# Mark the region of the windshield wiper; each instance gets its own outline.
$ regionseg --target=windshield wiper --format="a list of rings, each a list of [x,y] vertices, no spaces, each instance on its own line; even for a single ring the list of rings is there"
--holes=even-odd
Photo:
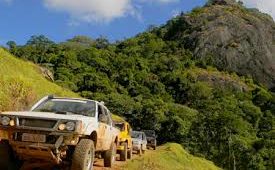
[[[43,112],[52,112],[52,110],[46,109],[36,109],[38,110],[34,110],[32,111]]]
[[[55,111],[56,114],[60,114],[69,115],[73,115],[77,114],[77,113],[66,111]]]

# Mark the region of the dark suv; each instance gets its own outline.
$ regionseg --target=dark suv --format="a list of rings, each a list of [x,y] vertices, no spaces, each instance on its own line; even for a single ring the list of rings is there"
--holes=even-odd
[[[150,147],[154,149],[155,150],[156,150],[157,142],[156,137],[157,139],[157,134],[156,136],[155,131],[151,130],[144,130],[142,131],[146,134],[147,140],[147,148],[149,149]]]

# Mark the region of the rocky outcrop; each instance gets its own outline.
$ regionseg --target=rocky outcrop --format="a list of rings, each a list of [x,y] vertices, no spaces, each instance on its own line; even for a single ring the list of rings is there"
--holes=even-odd
[[[54,82],[54,76],[52,72],[48,69],[46,67],[40,66],[39,67],[39,68],[43,76],[47,79],[53,82]]]
[[[210,0],[209,3],[211,5],[237,5],[237,2],[234,0]]]
[[[251,76],[257,81],[271,88],[275,88],[275,25],[273,19],[266,14],[262,14],[258,10],[252,9],[247,9],[237,3],[233,0],[213,0],[210,4],[200,9],[196,9],[191,13],[180,16],[175,23],[170,26],[168,31],[170,39],[179,40],[187,48],[193,51],[194,54],[197,59],[211,61],[218,69],[237,73],[240,75]],[[173,34],[171,33],[170,29],[174,30]],[[175,31],[176,26],[178,30]]]

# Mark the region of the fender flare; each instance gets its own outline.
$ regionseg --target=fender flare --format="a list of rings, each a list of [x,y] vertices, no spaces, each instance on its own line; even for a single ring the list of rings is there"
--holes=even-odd
[[[97,136],[97,132],[95,131],[93,131],[90,136],[90,139],[94,141],[95,149],[97,145],[97,138],[98,140]]]

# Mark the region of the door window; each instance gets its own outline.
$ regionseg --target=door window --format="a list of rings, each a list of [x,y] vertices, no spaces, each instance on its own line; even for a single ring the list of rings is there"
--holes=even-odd
[[[109,110],[106,109],[108,108],[104,108],[104,111],[107,117],[107,124],[111,126],[112,124],[112,119],[111,119]]]
[[[103,106],[99,105],[98,106],[98,120],[103,123],[107,123],[106,122],[104,122],[108,120],[104,120],[107,119],[106,116],[106,114],[104,112]]]

